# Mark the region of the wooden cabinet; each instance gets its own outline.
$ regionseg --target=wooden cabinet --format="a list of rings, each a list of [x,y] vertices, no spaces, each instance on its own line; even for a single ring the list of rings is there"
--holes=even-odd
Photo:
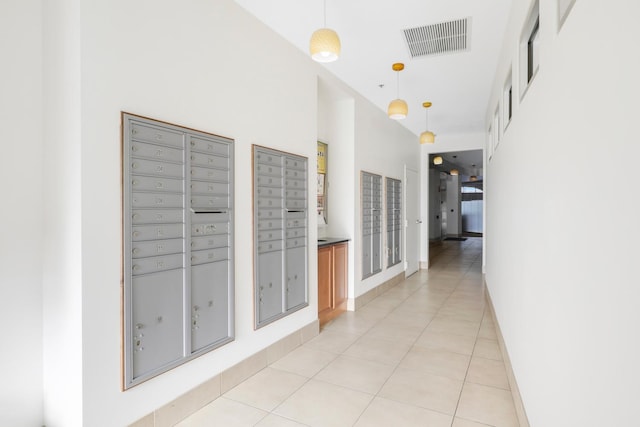
[[[337,316],[346,310],[347,300],[348,243],[342,242],[318,248],[318,315],[321,326]]]

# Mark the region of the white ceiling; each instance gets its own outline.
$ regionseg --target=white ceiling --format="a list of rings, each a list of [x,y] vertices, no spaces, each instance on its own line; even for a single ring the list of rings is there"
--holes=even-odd
[[[432,101],[434,106],[429,109],[429,129],[436,134],[459,133],[484,130],[484,119],[512,0],[396,0],[392,2],[377,0],[326,0],[327,27],[334,29],[340,36],[342,47],[341,57],[335,62],[322,65],[385,112],[397,91],[397,76],[391,67],[394,62],[404,62],[405,70],[400,73],[400,97],[409,104],[409,115],[401,123],[418,136],[426,128],[425,111],[421,104],[425,101]],[[307,54],[309,39],[314,30],[323,27],[323,0],[234,0],[264,23]],[[465,52],[411,59],[403,34],[404,29],[464,18],[471,17],[471,30],[470,49]]]

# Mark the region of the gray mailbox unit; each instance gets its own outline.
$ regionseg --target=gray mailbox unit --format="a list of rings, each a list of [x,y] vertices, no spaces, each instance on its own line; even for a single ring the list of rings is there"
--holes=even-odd
[[[308,234],[307,217],[307,158],[253,145],[254,211],[254,238],[255,246],[254,263],[255,327],[259,328],[292,312],[308,305],[307,256],[307,238]]]
[[[387,267],[398,264],[401,260],[401,202],[401,181],[397,179],[386,177],[386,193],[387,225]]]
[[[124,388],[128,388],[193,358],[233,340],[234,329],[233,318],[234,285],[233,274],[233,140],[123,113],[123,216]]]
[[[381,255],[382,249],[382,210],[381,194],[382,186],[382,176],[361,171],[361,188],[362,206],[361,210],[362,236],[362,279],[366,278],[381,271],[382,269],[382,259]]]

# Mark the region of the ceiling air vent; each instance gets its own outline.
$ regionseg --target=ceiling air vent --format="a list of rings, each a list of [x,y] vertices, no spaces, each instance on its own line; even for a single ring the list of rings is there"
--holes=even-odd
[[[412,58],[444,54],[449,53],[467,51],[470,45],[469,41],[471,22],[471,17],[462,19],[413,28],[403,30],[406,41]]]

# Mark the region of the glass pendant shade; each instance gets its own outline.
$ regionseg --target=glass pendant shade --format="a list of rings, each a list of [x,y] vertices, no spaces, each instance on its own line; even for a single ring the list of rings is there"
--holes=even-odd
[[[433,163],[436,165],[441,165],[443,162],[443,158],[440,156],[435,156],[433,159]]]
[[[404,100],[400,99],[395,99],[389,104],[388,109],[388,114],[389,118],[397,120],[403,119],[407,117],[408,111],[408,105]]]
[[[421,133],[420,138],[420,143],[423,144],[427,143],[431,144],[435,142],[435,136],[433,132],[429,131],[425,131]]]
[[[470,181],[477,181],[477,176],[473,175],[471,176],[470,177]]]
[[[313,59],[318,62],[332,62],[338,59],[341,49],[341,44],[338,35],[334,30],[327,28],[322,28],[315,31],[312,35],[310,42],[310,53]]]
[[[456,169],[452,169],[450,172],[451,175],[453,176],[457,176],[459,175],[459,171]]]

